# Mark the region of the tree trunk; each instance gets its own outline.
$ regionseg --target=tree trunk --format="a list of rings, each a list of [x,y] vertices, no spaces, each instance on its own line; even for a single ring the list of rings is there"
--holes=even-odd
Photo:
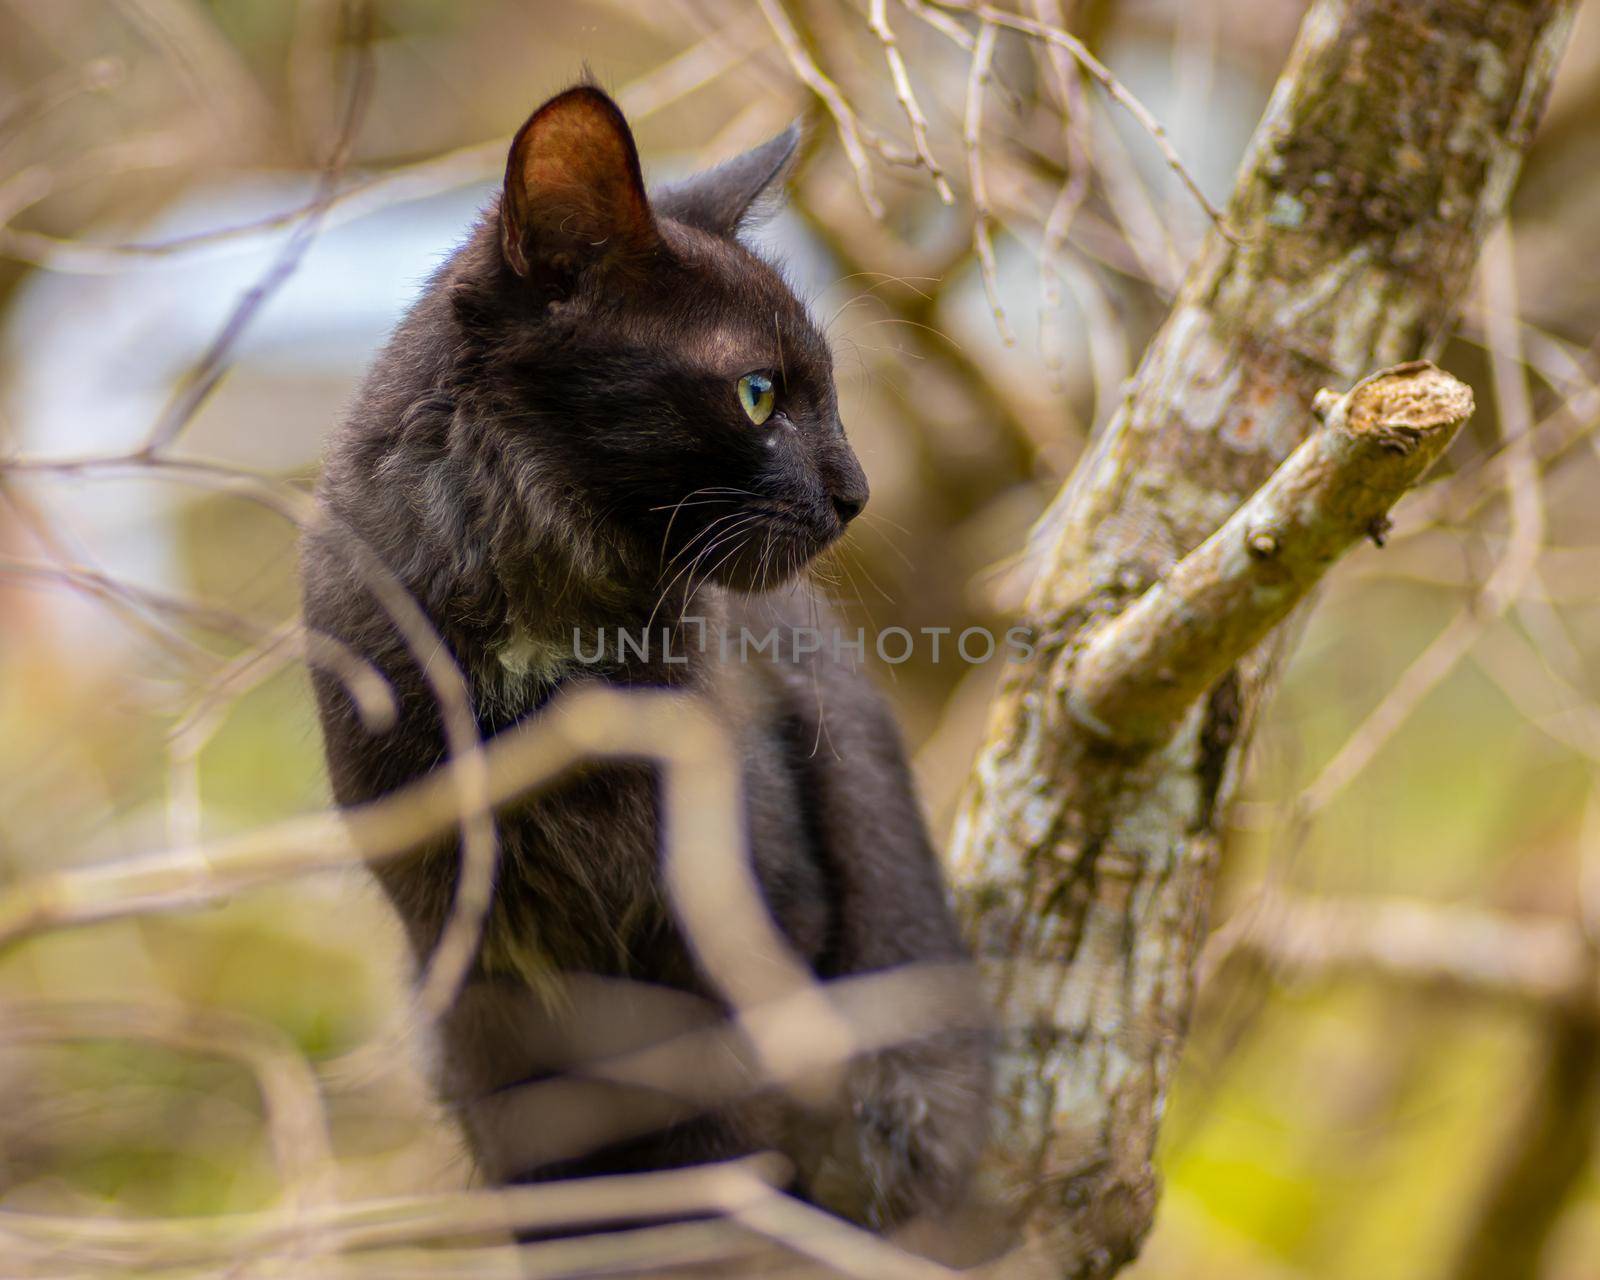
[[[1305,509],[1301,526],[1265,490],[1247,513],[1218,528],[1269,481],[1316,425],[1312,404],[1323,386],[1346,387],[1373,368],[1432,354],[1447,331],[1484,239],[1503,211],[1575,11],[1576,0],[1316,0],[1249,150],[1227,216],[1238,243],[1213,232],[1129,387],[1124,403],[1036,532],[1037,570],[1025,611],[1039,645],[1031,662],[1013,668],[998,698],[954,835],[956,892],[1005,1031],[988,1193],[1004,1201],[1058,1275],[1108,1277],[1137,1253],[1158,1198],[1151,1160],[1161,1110],[1184,1035],[1225,810],[1282,641],[1261,638],[1348,543],[1347,510],[1330,498]],[[1459,406],[1435,405],[1407,484],[1459,423]],[[1372,404],[1358,389],[1332,412],[1342,425],[1366,412],[1392,424],[1395,404]],[[1380,536],[1392,491],[1372,514],[1368,531]]]

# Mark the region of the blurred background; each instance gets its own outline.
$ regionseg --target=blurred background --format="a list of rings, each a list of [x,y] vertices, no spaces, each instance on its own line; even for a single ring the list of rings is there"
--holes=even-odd
[[[337,0],[0,0],[0,457],[0,813],[0,883],[247,829],[328,803],[309,688],[295,650],[295,528],[281,507],[313,483],[322,442],[390,328],[490,195],[511,133],[533,107],[587,69],[624,104],[654,181],[730,156],[805,114],[812,124],[793,198],[759,236],[828,325],[845,416],[875,493],[838,573],[840,607],[866,628],[1003,626],[1020,599],[1027,532],[1113,405],[1208,223],[1150,138],[1057,48],[1007,31],[986,78],[972,75],[973,24],[955,6],[857,0],[379,0],[366,20]],[[1580,21],[1512,210],[1441,363],[1477,388],[1480,411],[1433,484],[1402,506],[1387,549],[1360,548],[1332,576],[1261,731],[1225,865],[1198,1015],[1162,1136],[1166,1197],[1136,1276],[1369,1279],[1523,1274],[1574,1280],[1600,1275],[1600,1031],[1562,983],[1600,938],[1600,152],[1600,15]],[[208,1215],[274,1206],[286,1182],[245,1050],[310,1071],[325,1111],[335,1194],[348,1199],[470,1186],[466,1157],[396,1044],[407,998],[399,932],[362,874],[301,877],[208,908],[54,933],[0,953],[0,996],[37,1014],[0,1030],[0,1209],[93,1215]],[[1018,9],[1077,33],[1166,126],[1194,181],[1219,204],[1305,11],[1297,0],[1037,0]],[[877,670],[895,702],[939,837],[946,833],[1001,666],[928,661]],[[167,1028],[48,1012],[87,1000],[185,1012],[188,1042]],[[179,464],[129,460],[154,431],[171,428]]]

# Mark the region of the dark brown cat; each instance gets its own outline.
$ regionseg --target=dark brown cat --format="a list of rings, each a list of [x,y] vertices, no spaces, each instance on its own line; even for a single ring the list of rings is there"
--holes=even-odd
[[[331,444],[319,496],[328,520],[304,545],[305,619],[368,657],[392,682],[402,713],[391,732],[369,732],[338,682],[315,676],[330,773],[340,803],[362,803],[424,775],[445,757],[441,719],[424,673],[358,569],[351,547],[364,543],[420,604],[466,678],[485,738],[534,715],[558,690],[582,681],[685,689],[711,700],[741,749],[750,855],[771,913],[792,945],[822,980],[928,961],[960,967],[963,957],[890,714],[865,681],[833,654],[723,655],[716,641],[749,621],[760,634],[782,620],[814,626],[826,613],[795,575],[863,509],[868,485],[840,426],[829,348],[791,289],[737,237],[752,208],[780,186],[799,137],[794,129],[708,173],[648,196],[627,122],[602,91],[582,84],[543,104],[515,136],[502,194],[398,328]],[[490,1180],[519,1181],[681,1165],[777,1144],[796,1158],[800,1192],[858,1220],[882,1225],[958,1199],[982,1141],[988,1084],[987,1044],[970,981],[952,980],[963,1031],[938,1034],[858,1060],[834,1101],[807,1115],[774,1096],[710,1106],[652,1089],[580,1078],[587,1057],[638,1047],[723,1013],[675,923],[660,880],[658,796],[647,766],[593,766],[497,815],[500,876],[484,942],[459,1001],[439,1025],[439,1082]],[[421,961],[436,943],[452,899],[459,861],[453,842],[376,869]],[[598,661],[577,656],[596,634],[686,632],[684,618],[704,619],[708,644],[683,643],[670,662],[613,645]]]

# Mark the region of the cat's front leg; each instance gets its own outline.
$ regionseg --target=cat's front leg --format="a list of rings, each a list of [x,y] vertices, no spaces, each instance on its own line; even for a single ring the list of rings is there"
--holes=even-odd
[[[963,1200],[985,1137],[989,1090],[988,1039],[983,1032],[944,1032],[866,1055],[852,1063],[845,1075],[840,1106],[829,1116],[806,1114],[796,1117],[792,1153],[801,1167],[801,1193],[837,1214],[879,1229],[952,1208]]]
[[[904,1043],[863,1055],[845,1072],[841,1104],[828,1124],[801,1136],[796,1148],[807,1196],[836,1212],[877,1227],[948,1209],[962,1199],[988,1132],[991,1036],[976,977],[959,938],[892,719],[874,692],[854,674],[836,668],[824,677],[822,706],[828,719],[820,748],[805,761],[807,801],[814,814],[829,878],[836,887],[836,943],[829,976],[848,977],[929,965],[926,980],[940,984],[934,1005],[946,1012],[936,1026]],[[896,1016],[895,998],[886,992],[882,1006],[886,1021]],[[813,715],[818,704],[814,685],[804,691]]]

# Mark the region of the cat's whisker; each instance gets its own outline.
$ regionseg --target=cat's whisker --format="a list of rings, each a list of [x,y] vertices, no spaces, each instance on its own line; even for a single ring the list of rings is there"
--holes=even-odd
[[[910,532],[907,527],[896,522],[883,514],[869,510],[864,510],[860,517],[867,521],[869,527],[883,525],[905,536],[910,536]]]
[[[909,530],[884,518],[873,519],[871,513],[863,512],[859,519],[864,522],[862,526],[880,540],[881,545],[896,557],[908,572],[914,572],[914,564],[897,543],[879,524],[886,524],[909,537]]]
[[[735,544],[713,565],[706,575],[706,579],[713,577],[733,555],[737,554],[741,547]]]
[[[736,511],[727,513],[714,518],[702,529],[690,537],[684,545],[661,567],[660,572],[662,576],[683,556],[689,553],[694,547],[696,542],[711,535],[724,522],[735,518],[744,513]]]
[[[824,322],[822,328],[824,333],[831,337],[831,329],[833,325],[845,311],[857,303],[869,300],[871,290],[856,293],[834,310]]]
[[[867,604],[859,585],[850,569],[848,564],[841,558],[835,555],[832,560],[844,574],[855,597],[857,605],[867,617],[868,622],[875,633],[878,629],[877,624],[871,609]]]
[[[741,512],[730,512],[715,518],[695,534],[662,566],[657,579],[657,586],[665,579],[667,574],[678,561],[686,556],[690,556],[689,565],[703,552],[704,547],[697,548],[696,544],[710,541],[721,533],[724,523],[740,518]],[[668,590],[682,572],[681,568],[667,584]]]
[[[929,296],[914,288],[913,282],[933,284],[943,281],[943,276],[903,276],[888,272],[861,270],[837,278],[827,287],[832,288],[855,279],[875,279],[879,282],[871,287],[878,288],[889,283],[899,283],[926,298]]]
[[[836,761],[843,760],[828,731],[826,711],[818,663],[812,662],[809,666],[817,712],[817,729],[809,758],[816,759],[823,738],[827,739],[830,754]],[[818,599],[815,593],[808,593],[808,601],[813,631],[820,634],[821,624]]]
[[[689,500],[705,495],[721,495],[746,497],[759,499],[761,495],[749,490],[730,486],[705,486],[694,490],[675,503],[665,503],[650,507],[649,511],[655,512],[693,504]]]
[[[663,538],[663,554],[678,512],[686,506],[701,506],[733,501],[737,498],[743,497],[759,499],[759,495],[747,490],[731,486],[704,486],[691,491],[676,503],[658,504],[647,509],[652,513],[667,510],[671,511]],[[701,502],[690,501],[707,494]]]
[[[768,559],[773,547],[772,539],[773,527],[769,524],[764,534],[762,550],[759,557],[752,590],[760,590],[765,581],[765,572]]]
[[[734,501],[733,497],[719,497],[702,499],[695,501],[684,500],[670,504],[663,504],[646,508],[652,513],[663,511],[677,511],[688,508],[714,505]]]
[[[704,550],[695,550],[696,543],[704,539],[708,540],[719,531],[724,522],[737,518],[740,513],[735,512],[719,516],[690,538],[660,570],[657,579],[658,587],[677,561],[687,555],[693,554],[683,567],[679,568],[661,589],[654,602],[645,624],[646,631],[652,625],[655,617],[678,581],[698,561]]]
[[[854,563],[868,582],[891,607],[896,604],[894,597],[887,592],[878,582],[864,561],[858,558]],[[842,552],[835,557],[835,562],[843,566],[845,561]]]
[[[965,350],[952,336],[935,326],[903,317],[889,316],[861,323],[857,328],[869,328],[887,324],[899,324],[922,330],[939,338],[958,351]],[[850,333],[841,336],[849,339]]]
[[[877,282],[865,289],[858,292],[839,306],[823,325],[825,332],[845,309],[857,302],[874,297],[878,290],[890,284],[900,284],[927,302],[933,302],[933,296],[911,284],[913,280],[925,283],[938,283],[942,277],[926,276],[906,277],[880,272],[856,272],[841,278],[836,284],[858,278],[878,277]]]
[[[748,523],[737,526],[700,555],[690,565],[687,592],[691,593],[697,588],[694,579],[694,570],[700,564],[717,548],[727,543],[748,527]],[[733,555],[742,549],[741,543],[735,542],[701,579],[701,582],[709,581]]]
[[[859,372],[857,376],[865,383],[870,385],[872,378],[872,372],[862,354],[862,349],[860,345],[852,340],[846,338],[834,341],[833,344],[836,348],[840,342],[848,342],[851,354],[857,362]]]
[[[651,611],[645,625],[647,633],[656,615],[680,579],[685,579],[692,587],[695,569],[710,554],[729,540],[738,536],[751,523],[761,518],[760,513],[732,513],[733,517],[743,515],[732,527],[726,530],[677,572],[662,591]],[[700,536],[716,527],[716,521],[705,530]],[[726,515],[718,520],[730,519]]]
[[[664,560],[670,540],[673,527],[679,513],[686,505],[695,506],[714,505],[736,501],[734,496],[722,495],[708,497],[698,502],[689,502],[699,494],[712,493],[711,487],[694,490],[677,504],[667,504],[650,508],[652,512],[664,510],[670,506],[671,512],[662,536],[658,567],[664,571],[665,565]]]

